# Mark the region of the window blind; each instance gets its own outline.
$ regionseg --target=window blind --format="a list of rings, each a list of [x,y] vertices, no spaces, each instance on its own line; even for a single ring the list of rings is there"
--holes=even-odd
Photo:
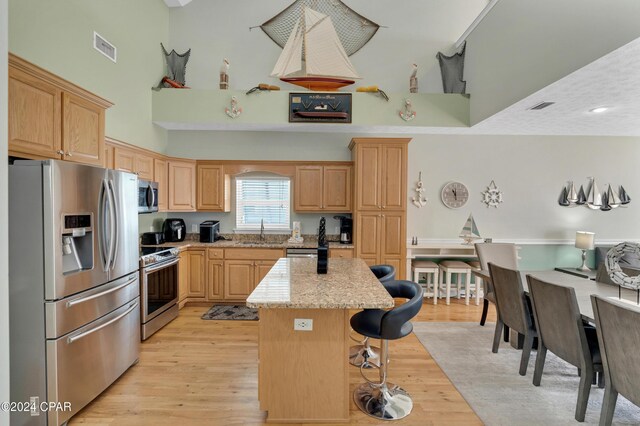
[[[236,228],[241,229],[259,229],[263,219],[265,229],[289,229],[290,225],[290,180],[286,178],[236,178]]]

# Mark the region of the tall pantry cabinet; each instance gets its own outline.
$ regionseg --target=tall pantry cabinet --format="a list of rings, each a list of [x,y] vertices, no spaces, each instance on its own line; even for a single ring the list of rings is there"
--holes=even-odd
[[[353,138],[349,146],[354,163],[355,176],[354,238],[357,257],[361,258],[370,265],[387,264],[395,266],[397,279],[404,279],[405,272],[406,246],[407,166],[409,138]]]

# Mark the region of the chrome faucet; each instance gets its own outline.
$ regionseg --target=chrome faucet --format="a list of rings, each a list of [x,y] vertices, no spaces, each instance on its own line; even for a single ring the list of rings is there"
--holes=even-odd
[[[260,236],[260,241],[264,241],[265,238],[264,233],[264,219],[261,219]]]

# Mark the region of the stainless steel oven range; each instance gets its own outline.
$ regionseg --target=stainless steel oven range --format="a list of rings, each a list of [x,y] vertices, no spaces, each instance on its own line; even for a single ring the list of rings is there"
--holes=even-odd
[[[158,330],[178,316],[178,276],[179,249],[171,247],[142,247],[140,255],[140,273],[141,323],[141,337],[144,341]]]

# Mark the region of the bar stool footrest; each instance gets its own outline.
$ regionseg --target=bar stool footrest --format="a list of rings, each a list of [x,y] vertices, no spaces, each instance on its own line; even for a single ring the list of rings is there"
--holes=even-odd
[[[366,414],[372,417],[382,420],[399,420],[409,415],[412,410],[413,404],[412,400],[408,393],[400,387],[391,383],[386,383],[380,388],[365,383],[356,387],[354,394],[354,401],[358,408]]]

